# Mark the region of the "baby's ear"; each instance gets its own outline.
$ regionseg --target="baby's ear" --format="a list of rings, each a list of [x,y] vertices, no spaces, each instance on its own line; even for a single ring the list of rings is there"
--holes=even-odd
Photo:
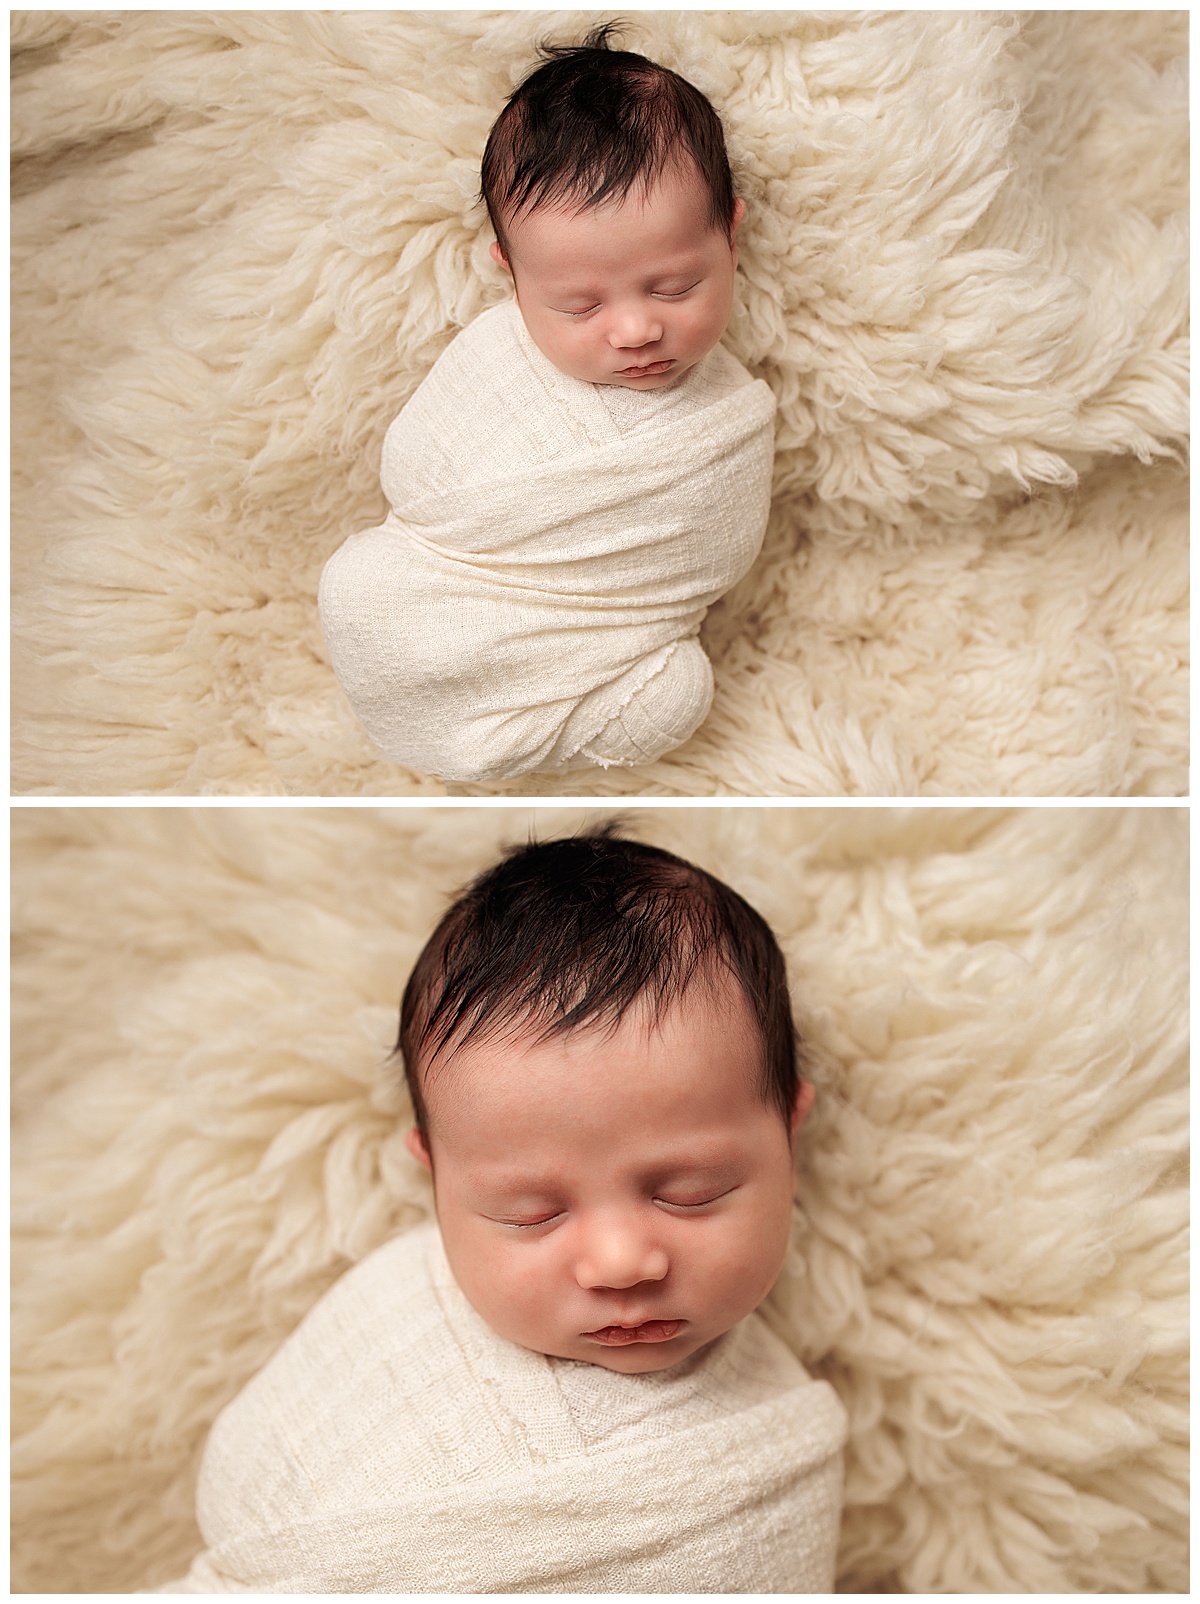
[[[490,253],[493,259],[503,270],[511,275],[511,268],[498,241],[493,241],[489,248]]]
[[[736,272],[738,262],[736,238],[737,231],[745,215],[746,209],[745,203],[740,197],[735,199],[730,232],[729,243],[731,251],[733,267]]]
[[[790,1133],[793,1138],[799,1127],[807,1116],[811,1109],[815,1098],[815,1087],[810,1083],[801,1079],[798,1084],[790,1122]]]
[[[431,1170],[432,1166],[427,1142],[425,1137],[415,1125],[405,1133],[405,1142],[411,1154],[425,1167]]]

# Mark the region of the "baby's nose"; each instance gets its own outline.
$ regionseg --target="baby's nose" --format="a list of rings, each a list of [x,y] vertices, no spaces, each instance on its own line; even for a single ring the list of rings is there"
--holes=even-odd
[[[609,325],[609,342],[617,349],[633,349],[657,342],[663,335],[662,322],[649,311],[631,310],[615,311]]]
[[[585,1289],[624,1289],[646,1281],[660,1281],[667,1276],[668,1260],[666,1252],[642,1232],[612,1222],[596,1227],[588,1236],[576,1264],[576,1280]]]

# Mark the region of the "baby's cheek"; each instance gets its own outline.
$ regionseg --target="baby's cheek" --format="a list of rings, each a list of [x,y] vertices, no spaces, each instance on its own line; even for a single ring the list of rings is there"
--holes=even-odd
[[[537,1252],[538,1244],[515,1243],[493,1254],[488,1273],[490,1295],[497,1303],[514,1310],[530,1311],[545,1297],[547,1277],[546,1267],[540,1261],[545,1257]]]
[[[698,355],[716,343],[724,329],[724,322],[718,319],[712,308],[702,308],[690,313],[680,329],[681,344]]]
[[[774,1219],[758,1217],[750,1229],[740,1222],[721,1245],[718,1279],[732,1309],[740,1306],[739,1318],[757,1305],[771,1288],[780,1270],[787,1243],[786,1227],[782,1230]]]

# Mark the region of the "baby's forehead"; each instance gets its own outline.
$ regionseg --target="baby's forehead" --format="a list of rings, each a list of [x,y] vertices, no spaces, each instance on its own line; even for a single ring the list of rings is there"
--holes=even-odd
[[[619,1036],[624,1047],[634,1046],[648,1064],[669,1065],[681,1042],[726,1042],[740,1060],[753,1063],[753,1079],[758,1082],[764,1045],[762,1031],[742,985],[721,965],[696,971],[683,989],[664,1000],[645,989],[619,1010],[601,1008],[572,1023],[569,1010],[526,1008],[508,1014],[503,1009],[477,1021],[458,1039],[452,1037],[432,1061],[422,1066],[422,1083],[442,1110],[473,1101],[476,1084],[500,1074],[513,1074],[515,1086],[522,1087],[524,1073],[547,1061],[604,1064],[608,1049]],[[570,1098],[572,1083],[569,1078],[557,1091],[560,1098]]]
[[[587,1018],[574,1025],[566,1023],[561,1013],[525,1008],[510,1013],[502,1009],[474,1022],[466,1033],[450,1038],[434,1059],[423,1066],[427,1082],[439,1069],[446,1069],[445,1086],[451,1087],[455,1077],[451,1071],[477,1067],[482,1071],[489,1064],[524,1058],[532,1050],[557,1039],[610,1038],[629,1021],[629,1029],[640,1029],[649,1035],[655,1024],[655,1011],[640,996],[618,1016]]]
[[[590,214],[601,221],[623,210],[627,205],[654,210],[668,205],[685,207],[693,212],[698,222],[708,223],[711,211],[711,196],[691,153],[684,148],[659,170],[634,176],[632,182],[599,199],[593,198],[603,186],[587,179],[559,193],[535,197],[517,209],[511,209],[506,218],[506,226],[510,231],[535,217],[568,223]]]
[[[705,1016],[717,1005],[723,1012],[740,1015],[751,1006],[741,981],[719,957],[710,957],[689,969],[686,980],[660,994],[648,985],[620,1005],[605,1006],[604,997],[585,1000],[583,988],[550,1001],[529,1003],[519,991],[508,1005],[505,998],[488,1014],[473,1021],[468,1031],[448,1042],[451,1053],[470,1044],[486,1045],[496,1052],[520,1052],[556,1039],[608,1039],[628,1031],[644,1038],[662,1033],[669,1020]]]

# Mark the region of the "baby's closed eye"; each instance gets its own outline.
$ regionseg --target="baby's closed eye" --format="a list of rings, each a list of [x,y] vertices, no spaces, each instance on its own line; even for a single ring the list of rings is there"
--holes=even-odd
[[[649,292],[653,298],[661,300],[681,299],[699,286],[701,280],[678,289],[656,289]],[[557,308],[562,314],[574,318],[583,318],[598,310],[601,303],[595,302],[581,309],[571,308]]]
[[[718,1201],[737,1190],[736,1185],[715,1191],[707,1188],[702,1195],[680,1193],[669,1196],[658,1195],[654,1198],[655,1202],[671,1210],[689,1210],[700,1209]]]

